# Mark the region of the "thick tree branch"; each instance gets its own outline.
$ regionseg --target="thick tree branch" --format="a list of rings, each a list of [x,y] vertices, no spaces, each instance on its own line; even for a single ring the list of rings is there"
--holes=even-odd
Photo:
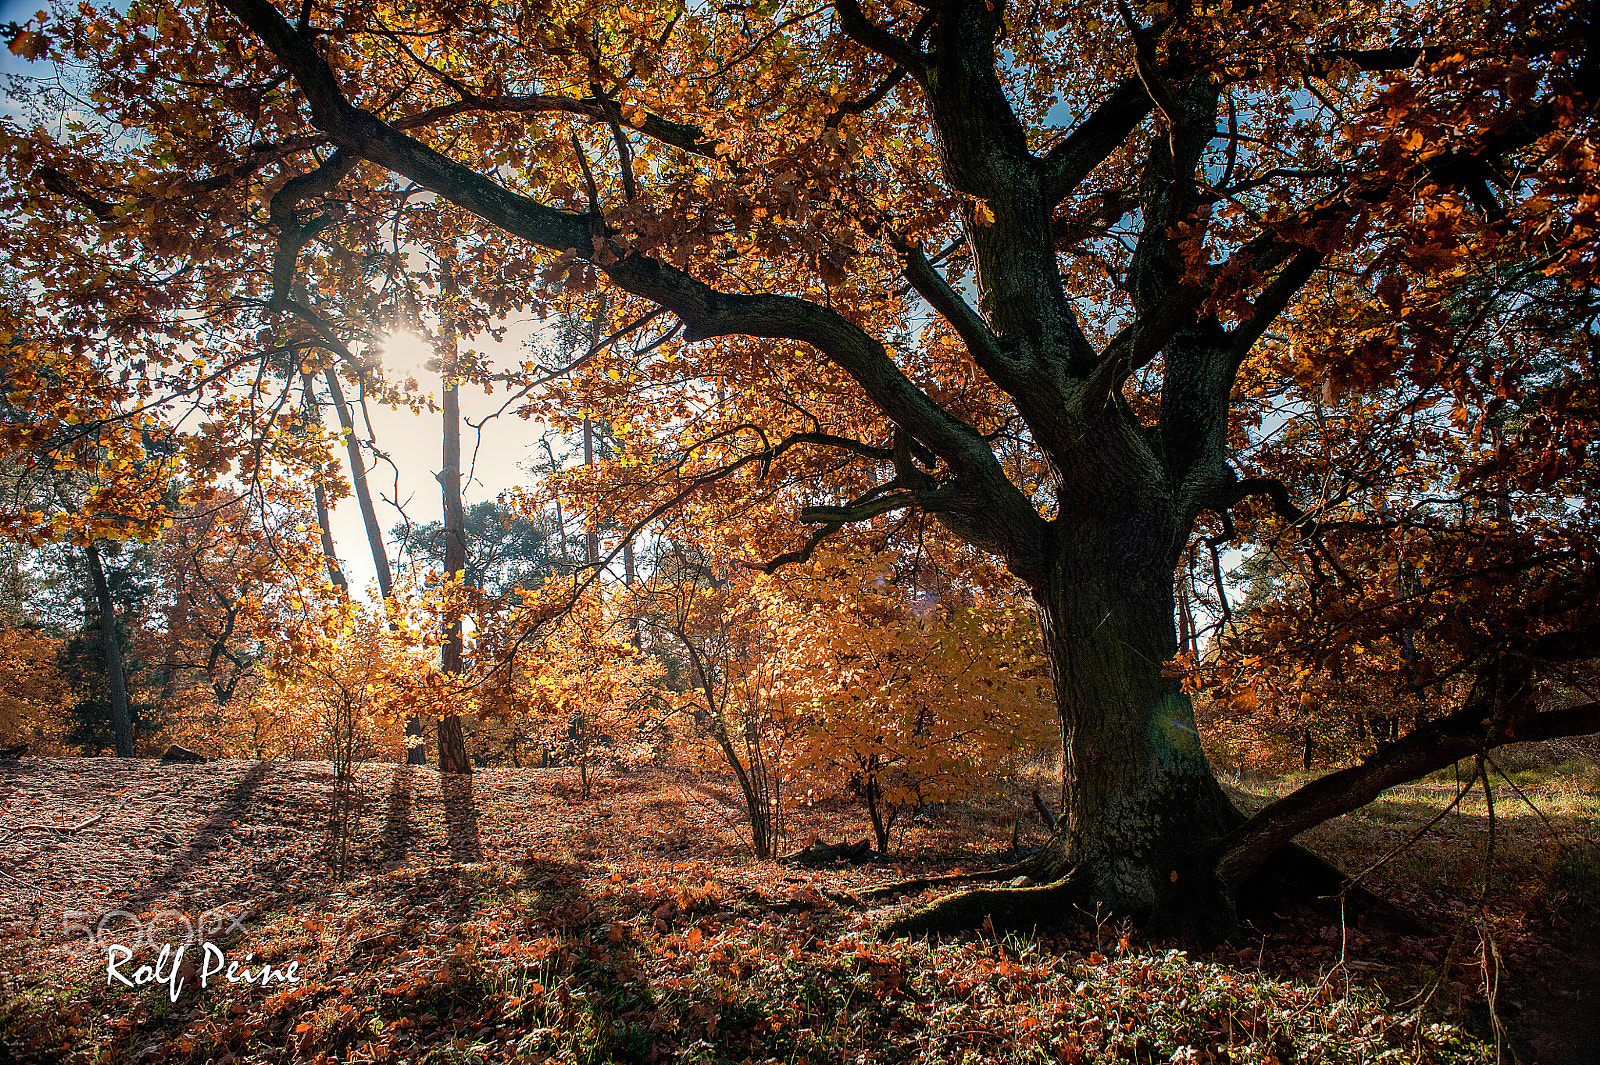
[[[1499,661],[1484,666],[1462,709],[1419,728],[1393,744],[1387,744],[1357,766],[1326,775],[1267,806],[1228,836],[1219,847],[1218,874],[1232,888],[1244,882],[1272,853],[1306,829],[1367,804],[1385,790],[1446,767],[1463,758],[1509,743],[1534,741],[1600,732],[1600,702],[1534,714],[1522,711],[1531,700],[1529,663]]]
[[[1367,72],[1380,72],[1404,69],[1437,61],[1455,49],[1445,46],[1436,45],[1425,47],[1397,47],[1362,49],[1330,49],[1313,56],[1308,72],[1310,76],[1322,80],[1344,68],[1351,68]]]
[[[907,72],[906,67],[897,65],[877,86],[860,99],[839,104],[824,122],[824,128],[836,128],[846,116],[864,114],[888,95],[903,79]],[[915,28],[908,44],[912,49],[920,49],[921,42],[934,23],[935,13],[930,11],[924,15]]]
[[[1059,251],[1070,251],[1085,240],[1101,236],[1120,219],[1139,206],[1138,198],[1131,186],[1108,190],[1095,199],[1092,207],[1077,214],[1066,214],[1055,217],[1052,224],[1052,236]]]
[[[1327,253],[1311,248],[1303,248],[1281,269],[1276,277],[1266,286],[1253,304],[1250,316],[1227,333],[1228,340],[1237,361],[1242,362],[1254,344],[1267,330],[1326,260]]]
[[[419,129],[462,114],[566,113],[599,121],[606,118],[605,104],[598,98],[576,99],[564,96],[533,95],[484,97],[474,95],[389,122],[395,130],[408,131]],[[708,158],[715,158],[715,143],[696,126],[673,122],[651,112],[635,112],[629,127],[666,145]]]
[[[896,243],[905,261],[905,276],[921,297],[954,328],[974,358],[986,370],[1005,359],[997,340],[981,317],[942,276],[919,247]]]
[[[1121,146],[1151,111],[1151,99],[1138,79],[1130,78],[1121,84],[1062,140],[1047,152],[1042,161],[1045,176],[1044,193],[1046,201],[1053,206],[1059,204],[1077,188],[1098,165]]]
[[[966,488],[959,504],[981,528],[1009,522],[1021,566],[1037,556],[1044,525],[1027,498],[1007,479],[990,447],[973,428],[938,405],[900,371],[880,342],[835,311],[792,296],[719,292],[677,268],[615,246],[598,216],[568,214],[516,193],[409,137],[348,103],[330,67],[267,0],[225,0],[226,6],[257,33],[296,79],[311,106],[313,123],[344,148],[413,181],[509,233],[546,248],[594,256],[615,285],[673,311],[685,324],[685,338],[695,341],[736,334],[809,343],[844,368],[887,415],[945,460]]]
[[[296,209],[299,201],[328,193],[354,168],[358,158],[345,150],[337,150],[312,171],[289,180],[272,198],[269,205],[269,215],[278,231],[272,271],[272,292],[269,306],[272,311],[281,311],[289,297],[299,253],[332,219],[331,215],[324,213],[301,225]]]
[[[890,60],[907,71],[920,83],[925,83],[929,68],[926,56],[916,44],[902,39],[870,20],[855,0],[833,0],[841,29],[853,39],[872,51]]]
[[[891,486],[883,485],[869,493],[873,498],[840,507],[816,506],[801,508],[800,520],[810,523],[851,523],[865,521],[888,511],[918,505],[919,493],[907,490],[876,494]]]
[[[85,206],[101,223],[111,223],[116,221],[116,204],[100,199],[85,191],[74,180],[55,168],[41,165],[36,172],[42,185],[51,192]]]

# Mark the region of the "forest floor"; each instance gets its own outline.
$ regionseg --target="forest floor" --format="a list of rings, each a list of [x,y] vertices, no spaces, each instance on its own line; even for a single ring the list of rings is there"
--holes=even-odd
[[[1366,918],[1294,908],[1206,957],[1191,957],[1108,924],[1026,938],[977,933],[935,941],[875,941],[872,930],[895,909],[858,905],[851,892],[902,878],[990,868],[1021,817],[1025,843],[1045,836],[1022,780],[1004,800],[941,807],[907,819],[893,841],[899,858],[821,869],[751,859],[728,781],[678,768],[599,772],[585,801],[574,770],[481,770],[468,781],[389,764],[359,766],[359,803],[344,878],[331,873],[331,765],[222,762],[191,766],[108,759],[27,759],[0,765],[0,1060],[91,1062],[491,1061],[792,1062],[1260,1062],[1495,1061],[1494,1026],[1485,1003],[1484,943],[1508,1061],[1593,1065],[1594,938],[1600,917],[1600,807],[1592,763],[1511,772],[1537,814],[1500,781],[1492,824],[1482,792],[1465,798],[1424,837],[1365,881],[1438,929],[1436,935],[1402,935]],[[1366,810],[1319,828],[1306,842],[1350,870],[1372,865],[1456,799],[1450,776],[1394,790]],[[859,809],[825,802],[796,810],[789,844],[863,838]],[[1254,806],[1295,785],[1292,778],[1229,779],[1240,803]],[[252,978],[272,966],[268,986],[215,971],[202,939]],[[130,989],[107,970],[136,979],[147,963],[159,978]],[[156,964],[193,934],[183,965]]]

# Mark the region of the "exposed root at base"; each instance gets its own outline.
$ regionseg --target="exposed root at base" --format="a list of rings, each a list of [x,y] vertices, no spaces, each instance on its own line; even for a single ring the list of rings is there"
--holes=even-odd
[[[1337,912],[1342,898],[1354,911],[1369,913],[1414,934],[1437,934],[1426,922],[1349,879],[1341,870],[1301,846],[1289,844],[1277,851],[1254,877],[1230,893],[1205,866],[1189,869],[1181,879],[1186,888],[1162,893],[1153,912],[1125,914],[1137,923],[1147,924],[1164,934],[1180,937],[1189,948],[1208,949],[1237,934],[1237,918],[1269,914],[1280,905],[1300,903]],[[1079,868],[1046,883],[1022,887],[978,888],[946,895],[880,926],[878,938],[895,938],[939,932],[970,931],[990,924],[997,930],[1025,932],[1069,923],[1094,907],[1087,878]],[[1024,862],[1001,870],[901,882],[857,894],[864,902],[941,884],[969,883],[1024,875],[1039,876],[1042,872],[1034,862]],[[1176,870],[1172,883],[1181,882]]]
[[[1073,911],[1073,904],[1081,894],[1081,885],[1074,877],[1068,876],[1050,883],[1011,888],[983,888],[947,895],[882,925],[876,933],[879,939],[916,936],[936,932],[968,931],[985,926],[986,920],[995,930],[1026,932],[1060,923],[1064,916]]]
[[[905,880],[860,891],[855,893],[856,898],[864,902],[870,902],[882,899],[921,891],[931,887],[1008,879],[1031,875],[1031,864],[1026,861],[998,869]]]
[[[1283,904],[1303,903],[1331,915],[1339,914],[1341,898],[1348,904],[1351,912],[1371,914],[1406,934],[1436,936],[1441,932],[1420,917],[1351,879],[1345,872],[1301,845],[1292,843],[1283,846],[1250,878],[1235,890],[1241,917],[1260,918]]]

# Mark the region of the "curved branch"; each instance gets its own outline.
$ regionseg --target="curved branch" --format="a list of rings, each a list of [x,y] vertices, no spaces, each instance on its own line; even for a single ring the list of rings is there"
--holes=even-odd
[[[919,504],[919,493],[908,489],[890,493],[862,502],[840,507],[817,506],[801,508],[800,520],[810,523],[850,523],[864,521],[892,510],[913,506]],[[885,485],[872,491],[876,493],[889,485]]]
[[[916,44],[903,40],[869,19],[855,0],[834,0],[834,7],[839,19],[839,24],[846,34],[868,49],[892,61],[907,71],[920,83],[925,83],[929,72],[928,58]]]
[[[965,486],[963,506],[969,520],[1004,533],[1024,566],[1037,554],[1045,529],[1031,503],[1007,478],[991,448],[974,428],[942,407],[900,370],[882,342],[836,311],[790,295],[725,293],[668,264],[620,246],[597,214],[569,214],[519,194],[389,126],[347,101],[333,71],[306,38],[296,33],[269,0],[224,0],[224,5],[256,32],[295,78],[310,105],[313,123],[341,147],[407,178],[508,233],[548,249],[592,258],[616,286],[670,310],[684,323],[686,340],[704,340],[734,334],[807,343],[843,368],[886,415],[946,461]]]
[[[1138,79],[1130,78],[1123,82],[1061,141],[1050,149],[1043,158],[1045,200],[1052,205],[1059,204],[1076,189],[1099,164],[1120,147],[1151,111],[1151,99]]]
[[[1417,729],[1395,743],[1385,745],[1359,765],[1323,776],[1264,808],[1219,844],[1218,874],[1231,888],[1242,884],[1276,850],[1307,829],[1370,802],[1387,789],[1451,765],[1462,758],[1513,742],[1525,742],[1600,732],[1600,702],[1536,713],[1516,713],[1530,698],[1531,663],[1496,660],[1483,667],[1462,709]]]
[[[785,552],[764,563],[751,563],[735,560],[737,564],[771,575],[785,565],[808,562],[819,545],[826,539],[844,528],[845,522],[831,522],[814,531],[800,548]]]
[[[905,259],[905,276],[919,294],[953,327],[977,362],[987,370],[1003,358],[998,339],[992,334],[980,316],[942,276],[919,247],[909,246],[897,240],[895,245]]]
[[[352,153],[339,148],[313,170],[290,180],[276,192],[269,203],[269,214],[278,231],[271,276],[272,286],[269,310],[281,311],[289,297],[299,253],[322,229],[332,222],[332,216],[325,213],[301,225],[295,209],[301,200],[325,194],[335,188],[340,180],[352,170],[358,160]]]
[[[416,130],[458,115],[483,113],[488,114],[565,113],[597,120],[605,119],[605,105],[598,99],[578,99],[547,95],[532,94],[519,96],[472,96],[395,120],[388,124],[394,129],[404,131]],[[651,112],[636,111],[628,126],[661,143],[706,158],[716,159],[715,142],[696,126],[671,121]]]

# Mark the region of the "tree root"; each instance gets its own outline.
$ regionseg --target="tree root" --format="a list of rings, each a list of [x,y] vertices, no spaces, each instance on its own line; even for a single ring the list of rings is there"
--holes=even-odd
[[[1366,912],[1386,921],[1399,931],[1414,935],[1437,936],[1439,931],[1424,920],[1369,889],[1352,881],[1348,875],[1331,863],[1298,844],[1289,844],[1280,848],[1235,891],[1241,917],[1258,917],[1268,915],[1275,907],[1299,903],[1336,915],[1343,900],[1358,912]]]
[[[1049,883],[1011,888],[981,888],[948,895],[885,923],[876,931],[879,939],[908,937],[938,932],[956,932],[991,927],[996,931],[1030,932],[1037,928],[1058,925],[1068,918],[1082,893],[1080,881],[1070,875]]]
[[[1192,949],[1209,949],[1235,933],[1235,902],[1241,917],[1266,916],[1278,907],[1300,903],[1335,914],[1344,902],[1357,911],[1376,915],[1410,934],[1437,935],[1437,929],[1365,887],[1352,883],[1346,873],[1304,848],[1293,844],[1283,847],[1232,895],[1201,868],[1189,869],[1159,901],[1156,914],[1123,914],[1161,934],[1178,936]],[[1087,877],[1074,869],[1045,883],[1020,887],[978,888],[949,894],[880,925],[878,938],[907,937],[931,933],[968,931],[990,926],[999,931],[1025,932],[1075,922],[1091,908]],[[906,881],[856,893],[861,901],[881,899],[941,884],[969,883],[1042,873],[1033,862],[1025,862],[1001,870]]]
[[[1016,864],[1002,867],[998,869],[905,880],[854,892],[855,897],[863,902],[868,902],[922,891],[930,887],[1010,879],[1020,876],[1031,876],[1031,862],[1024,861]]]

